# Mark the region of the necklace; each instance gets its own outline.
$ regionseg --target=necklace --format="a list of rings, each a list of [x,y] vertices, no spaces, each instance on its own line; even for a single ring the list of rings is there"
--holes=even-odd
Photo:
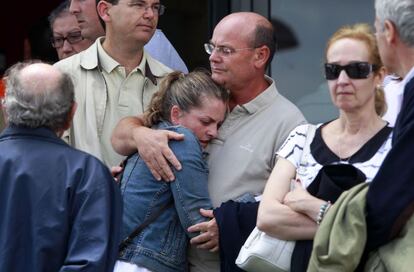
[[[342,139],[343,137],[342,138],[339,134],[338,139],[338,145],[339,143],[338,150],[338,160],[340,164],[342,163],[349,164],[349,161],[352,156],[347,156],[349,157],[344,158],[343,153],[343,148],[346,147]]]

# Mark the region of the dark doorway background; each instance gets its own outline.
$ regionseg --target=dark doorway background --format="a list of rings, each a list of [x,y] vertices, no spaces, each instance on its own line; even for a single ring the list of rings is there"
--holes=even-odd
[[[167,8],[165,14],[160,17],[158,26],[165,34],[174,46],[186,64],[190,71],[197,67],[203,67],[208,68],[208,57],[204,50],[203,44],[210,38],[209,25],[209,0],[163,0],[162,2]]]
[[[0,63],[0,73],[7,67],[19,61],[23,60],[24,56],[24,40],[29,34],[29,30],[34,28],[37,24],[41,24],[41,19],[47,17],[52,9],[60,3],[60,0],[47,0],[45,1],[7,1],[7,5],[4,6],[2,16],[0,16],[0,25],[2,36],[0,43],[0,52],[5,58],[4,62]]]
[[[225,0],[162,0],[162,2],[167,8],[166,13],[160,18],[158,27],[163,31],[179,53],[190,70],[192,70],[197,67],[203,67],[208,68],[208,57],[203,48],[203,44],[210,39],[213,28],[217,21],[229,12],[229,1]],[[0,42],[0,74],[7,68],[18,61],[22,61],[28,55],[24,51],[24,40],[34,31],[30,31],[43,24],[49,14],[62,0],[47,0],[45,1],[34,1],[23,2],[9,1],[6,10],[0,18],[0,24],[2,31],[3,37]],[[46,37],[45,45],[40,46],[41,54],[49,52],[54,55],[54,50],[50,45]],[[51,56],[51,59],[46,59],[46,61],[52,62],[56,56]],[[36,33],[33,35],[39,38],[42,34]],[[1,60],[5,57],[5,61]]]

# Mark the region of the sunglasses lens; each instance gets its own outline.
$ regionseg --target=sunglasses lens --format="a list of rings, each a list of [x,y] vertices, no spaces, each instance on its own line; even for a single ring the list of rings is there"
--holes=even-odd
[[[329,63],[325,64],[325,77],[327,80],[331,80],[336,79],[338,78],[341,70],[340,66],[335,64],[327,64]]]
[[[367,78],[370,72],[371,72],[371,65],[365,62],[359,62],[357,63],[353,63],[346,66],[345,67],[346,72],[349,77],[353,79],[360,79]]]
[[[328,80],[333,80],[338,78],[342,70],[345,70],[349,78],[354,79],[362,79],[367,78],[372,70],[372,65],[366,62],[354,62],[356,63],[351,63],[347,65],[343,66],[336,64],[328,64],[330,63],[325,64],[325,78]]]

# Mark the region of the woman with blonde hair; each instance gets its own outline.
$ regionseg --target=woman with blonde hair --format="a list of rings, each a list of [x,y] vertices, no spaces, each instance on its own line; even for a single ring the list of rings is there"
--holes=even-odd
[[[203,150],[212,139],[216,137],[218,128],[223,121],[227,112],[228,92],[214,83],[207,72],[195,71],[186,75],[180,72],[174,72],[168,75],[162,83],[160,90],[153,96],[148,111],[144,113],[146,126],[156,129],[170,130],[184,135],[184,141],[170,141],[170,147],[181,163],[182,167],[180,171],[174,170],[175,181],[169,182],[156,180],[144,162],[137,153],[128,159],[121,181],[121,192],[123,196],[124,208],[122,238],[130,237],[121,244],[122,248],[119,259],[115,266],[115,271],[155,271],[165,272],[174,271],[187,271],[186,264],[186,252],[188,239],[199,234],[187,232],[187,228],[195,224],[209,220],[202,217],[199,212],[200,208],[211,209],[212,205],[208,193],[207,181],[208,169],[204,157]],[[135,232],[138,226],[140,230]]]
[[[364,23],[340,28],[328,41],[326,49],[325,77],[327,80],[332,101],[339,110],[339,118],[326,123],[317,125],[313,135],[309,125],[301,125],[294,129],[278,152],[278,160],[267,183],[259,209],[257,224],[258,228],[270,235],[285,240],[297,240],[291,262],[291,271],[306,271],[312,247],[312,241],[321,221],[339,195],[331,196],[331,189],[339,184],[321,182],[323,177],[330,174],[329,169],[346,169],[342,173],[346,175],[350,172],[356,173],[352,185],[363,180],[371,182],[391,146],[391,128],[380,118],[386,108],[383,91],[381,85],[386,70],[381,62],[375,37],[370,27]],[[291,180],[293,187],[291,191]]]

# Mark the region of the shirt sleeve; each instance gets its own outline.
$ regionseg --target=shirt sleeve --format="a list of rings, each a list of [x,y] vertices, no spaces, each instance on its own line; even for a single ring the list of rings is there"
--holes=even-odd
[[[185,231],[186,229],[194,224],[209,220],[200,214],[200,208],[208,209],[212,209],[212,205],[208,193],[208,170],[207,165],[203,158],[201,147],[194,134],[188,131],[179,131],[185,134],[185,141],[177,141],[170,143],[170,147],[181,163],[182,165],[182,169],[174,173],[176,178],[174,182],[171,182],[171,189],[173,194],[175,206],[181,223]],[[187,232],[188,237],[193,237],[199,235],[196,233],[191,233]]]
[[[70,214],[71,225],[72,225],[67,247],[67,254],[63,265],[59,271],[93,271],[100,272],[105,271],[112,272],[118,253],[118,247],[120,239],[120,228],[122,220],[122,204],[119,190],[107,168],[95,158],[90,158],[82,168],[74,173],[73,178],[80,180],[77,187],[72,190],[69,194],[68,200],[72,203]]]
[[[286,159],[292,163],[296,168],[298,168],[302,154],[304,145],[305,145],[308,126],[307,124],[303,124],[305,125],[300,125],[291,131],[289,135],[279,150],[276,154],[281,157]]]

